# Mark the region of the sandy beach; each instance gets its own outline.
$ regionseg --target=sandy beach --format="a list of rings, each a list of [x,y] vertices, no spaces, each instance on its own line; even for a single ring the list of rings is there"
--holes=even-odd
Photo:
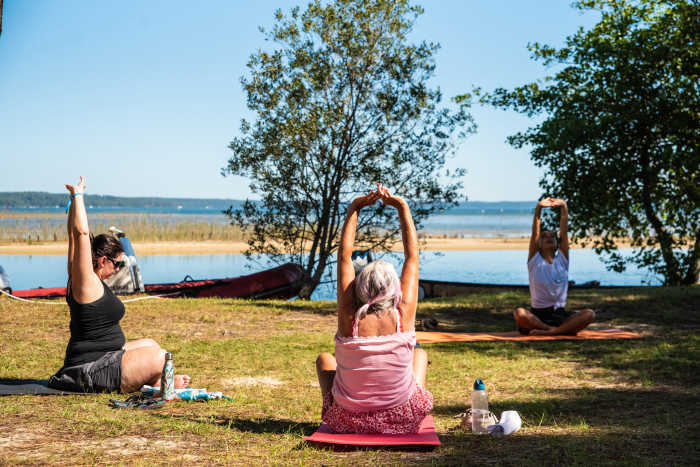
[[[142,242],[133,244],[137,256],[174,255],[236,254],[243,253],[248,245],[241,242],[215,242],[201,241],[199,242]],[[510,250],[528,250],[529,238],[434,238],[426,238],[426,251],[487,251]],[[0,244],[0,255],[49,255],[62,256],[67,254],[67,242],[47,242],[29,245],[25,243]],[[403,246],[399,243],[393,251],[401,251]],[[572,245],[572,248],[580,248],[580,245]],[[621,243],[620,247],[630,246]]]

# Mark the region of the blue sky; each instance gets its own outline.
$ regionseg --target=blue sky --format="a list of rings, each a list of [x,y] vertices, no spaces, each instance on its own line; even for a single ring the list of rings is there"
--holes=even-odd
[[[62,192],[64,182],[77,182],[79,174],[85,175],[89,192],[109,195],[246,199],[249,194],[247,180],[219,174],[231,153],[227,145],[238,133],[240,119],[253,117],[245,106],[245,97],[238,80],[247,73],[246,59],[259,48],[270,50],[275,46],[258,32],[258,26],[272,27],[276,8],[286,10],[306,2],[284,0],[228,1],[93,1],[5,0],[0,52],[0,191],[35,191]],[[529,58],[528,41],[558,46],[580,26],[589,28],[599,19],[596,13],[581,14],[565,0],[433,0],[421,3],[425,9],[412,34],[412,40],[441,43],[433,87],[439,86],[447,99],[470,90],[473,84],[489,89],[521,85],[554,73]],[[517,151],[505,143],[506,136],[526,129],[535,122],[513,112],[477,107],[471,109],[480,131],[465,142],[447,167],[467,167],[463,193],[472,201],[536,200],[541,170],[533,165],[526,150]]]

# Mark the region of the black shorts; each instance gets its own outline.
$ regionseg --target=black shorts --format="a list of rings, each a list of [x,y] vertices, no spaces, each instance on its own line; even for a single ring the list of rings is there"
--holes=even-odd
[[[546,308],[530,308],[531,313],[546,325],[554,327],[559,327],[571,314],[562,307],[555,309],[551,306]],[[528,332],[519,327],[520,334],[528,335]]]
[[[121,385],[121,369],[122,357],[125,351],[121,349],[116,351],[108,352],[97,360],[93,362],[86,363],[70,367],[63,367],[53,376],[49,379],[48,386],[50,388],[74,392],[119,392]]]

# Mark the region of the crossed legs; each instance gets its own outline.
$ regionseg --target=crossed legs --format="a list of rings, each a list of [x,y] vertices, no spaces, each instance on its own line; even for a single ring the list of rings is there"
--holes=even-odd
[[[595,319],[595,314],[593,310],[589,309],[585,309],[575,313],[564,320],[560,326],[556,327],[550,326],[544,323],[527,309],[517,307],[514,311],[514,317],[519,327],[529,332],[530,335],[552,335],[575,334],[589,326]]]
[[[122,357],[121,370],[122,368],[121,392],[126,393],[137,391],[144,385],[159,386],[160,379],[165,360],[165,351],[153,339],[140,339],[125,344],[123,348],[126,351]],[[175,388],[184,388],[188,386],[191,377],[185,375],[175,375]]]
[[[321,353],[316,360],[316,367],[319,383],[322,393],[322,398],[325,398],[326,394],[331,391],[336,372],[337,365],[335,357],[329,353]],[[428,360],[427,352],[420,348],[414,349],[413,370],[418,385],[425,388]]]

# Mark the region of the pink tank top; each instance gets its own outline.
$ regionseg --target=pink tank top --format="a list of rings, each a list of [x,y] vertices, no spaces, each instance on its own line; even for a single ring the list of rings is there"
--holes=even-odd
[[[368,411],[389,409],[405,404],[414,394],[416,384],[412,366],[416,338],[415,331],[401,332],[401,319],[398,310],[394,309],[397,321],[397,329],[395,334],[385,336],[367,337],[359,337],[359,318],[355,316],[351,337],[340,337],[335,335],[335,352],[337,367],[332,392],[335,401],[343,408],[360,411]]]

